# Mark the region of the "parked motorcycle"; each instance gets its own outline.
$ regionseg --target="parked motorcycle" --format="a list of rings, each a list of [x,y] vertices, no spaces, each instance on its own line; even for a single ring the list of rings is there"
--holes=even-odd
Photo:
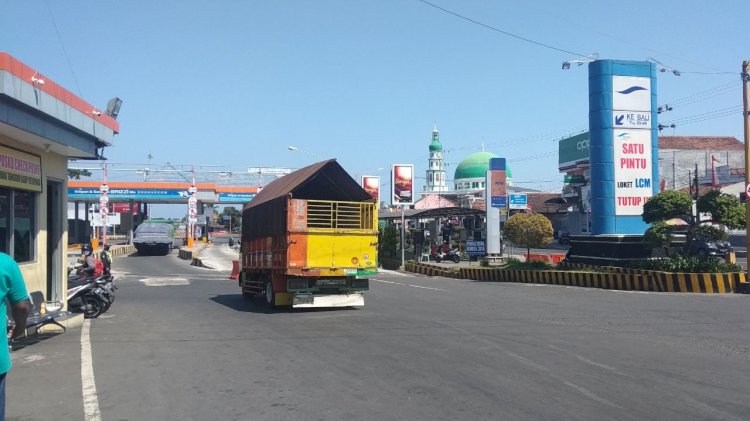
[[[70,278],[68,284],[68,307],[70,311],[77,312],[82,312],[86,318],[95,318],[107,311],[114,301],[117,288],[110,276],[104,277],[94,277],[81,276]]]
[[[451,249],[446,252],[438,251],[435,257],[435,262],[439,263],[444,260],[448,261],[452,261],[455,263],[459,263],[461,259],[456,249]]]

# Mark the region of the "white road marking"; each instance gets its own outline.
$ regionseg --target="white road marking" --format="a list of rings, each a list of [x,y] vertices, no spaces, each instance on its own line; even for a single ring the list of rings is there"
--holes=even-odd
[[[410,275],[404,274],[397,271],[382,269],[379,268],[378,270],[378,274],[382,274],[393,275],[403,277],[411,276]]]
[[[187,279],[183,278],[173,277],[157,277],[153,278],[146,278],[138,280],[143,283],[147,286],[170,286],[189,285],[190,283]]]
[[[81,333],[81,365],[82,393],[85,421],[101,421],[101,415],[99,407],[93,368],[90,340],[90,320],[85,318]]]
[[[564,384],[576,390],[585,396],[593,400],[603,404],[622,409],[622,407],[611,402],[597,395],[582,387],[567,381],[563,381]]]
[[[439,291],[445,291],[447,292],[449,290],[444,289],[428,287],[421,286],[388,281],[377,279],[372,279],[372,281],[380,282],[383,283],[399,285],[412,287],[416,288],[432,290]]]

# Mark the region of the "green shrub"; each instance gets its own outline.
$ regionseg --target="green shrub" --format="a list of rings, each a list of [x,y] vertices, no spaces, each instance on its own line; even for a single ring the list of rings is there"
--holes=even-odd
[[[505,269],[518,270],[550,270],[554,269],[554,266],[546,262],[541,261],[527,262],[523,262],[516,258],[507,258],[505,264]]]
[[[743,270],[739,265],[728,263],[715,258],[703,256],[687,256],[677,255],[667,258],[663,258],[646,260],[635,263],[630,266],[637,269],[679,273],[713,273],[742,272]]]

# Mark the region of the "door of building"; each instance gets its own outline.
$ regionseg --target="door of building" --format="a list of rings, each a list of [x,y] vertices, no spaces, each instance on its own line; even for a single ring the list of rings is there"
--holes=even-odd
[[[46,188],[47,204],[47,285],[46,298],[50,301],[61,301],[65,298],[62,293],[63,257],[62,253],[63,247],[62,241],[63,237],[63,214],[62,191],[63,182],[59,181],[48,179]]]

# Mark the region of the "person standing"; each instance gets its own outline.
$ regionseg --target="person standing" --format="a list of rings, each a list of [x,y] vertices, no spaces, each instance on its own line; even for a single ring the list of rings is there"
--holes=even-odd
[[[16,262],[8,255],[0,252],[0,314],[7,314],[6,301],[10,304],[14,326],[8,331],[7,336],[3,335],[5,343],[0,344],[0,421],[5,421],[5,390],[6,376],[11,367],[10,349],[8,344],[9,340],[25,336],[26,324],[29,308],[28,293],[20,270]]]

